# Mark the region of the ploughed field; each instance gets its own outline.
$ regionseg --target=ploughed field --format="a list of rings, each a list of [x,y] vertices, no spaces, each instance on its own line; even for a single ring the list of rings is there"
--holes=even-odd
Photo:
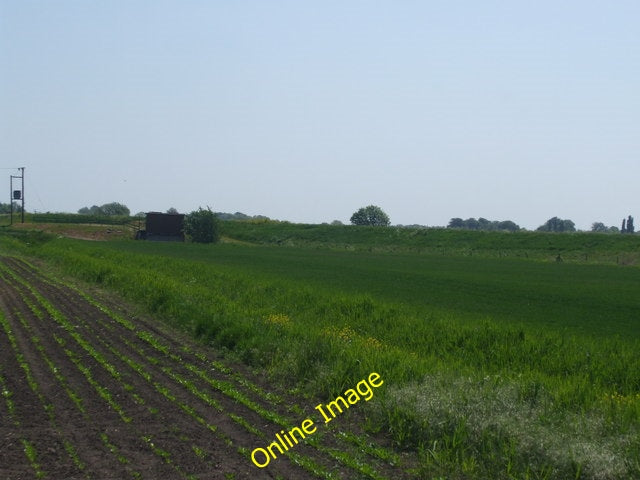
[[[274,442],[274,434],[300,423],[305,414],[292,398],[276,394],[239,365],[231,368],[208,350],[155,323],[132,314],[110,300],[47,276],[35,266],[14,258],[0,256],[0,479],[48,478],[55,479],[195,478],[220,479],[263,478],[404,478],[404,472],[368,454],[354,435],[336,435],[328,428],[292,448],[269,463],[268,468],[258,468],[251,462],[251,450]],[[340,419],[343,427],[350,421]]]

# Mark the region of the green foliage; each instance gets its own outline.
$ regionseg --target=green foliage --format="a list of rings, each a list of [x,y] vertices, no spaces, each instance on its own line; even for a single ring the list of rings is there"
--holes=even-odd
[[[4,231],[0,231],[0,237],[4,237],[6,239],[11,239],[19,241],[22,245],[29,246],[37,246],[52,240],[55,236],[44,232],[36,230],[8,230]]]
[[[633,218],[630,214],[626,220],[626,226],[624,220],[623,222],[623,226],[622,233],[631,233],[631,234],[635,233],[634,220]]]
[[[509,220],[505,221],[490,221],[482,217],[478,219],[472,218],[465,220],[458,218],[452,218],[448,224],[448,228],[454,228],[474,230],[493,231],[505,231],[514,232],[520,230],[520,227],[514,222]]]
[[[370,205],[369,206],[361,208],[352,215],[350,222],[354,225],[384,226],[390,226],[390,220],[388,216],[379,206]]]
[[[240,212],[231,213],[221,212],[216,212],[216,216],[221,220],[231,220],[254,221],[267,221],[271,220],[268,217],[261,215],[250,216]]]
[[[553,217],[547,221],[544,225],[538,227],[537,231],[548,232],[574,232],[576,231],[574,222],[570,220],[564,220],[557,217]]]
[[[110,203],[104,204],[101,206],[97,206],[95,205],[89,208],[85,207],[79,209],[78,213],[83,215],[98,216],[130,216],[130,212],[129,208],[124,205],[117,202]]]
[[[184,217],[184,230],[186,235],[195,243],[215,243],[219,241],[220,235],[220,223],[216,216],[208,206],[206,210],[200,207],[197,211],[194,211]]]
[[[24,447],[24,451],[27,458],[32,468],[35,470],[36,478],[42,478],[47,476],[46,472],[42,471],[39,463],[38,462],[38,455],[36,451],[35,447],[32,443],[27,440],[23,438],[21,441]]]
[[[591,232],[598,233],[620,233],[620,231],[617,226],[616,228],[615,226],[607,227],[604,223],[600,222],[594,222],[591,228]]]
[[[0,203],[0,214],[10,214],[12,206],[13,204],[13,213],[20,213],[22,209],[21,203],[17,202],[12,202],[12,204],[11,203]]]

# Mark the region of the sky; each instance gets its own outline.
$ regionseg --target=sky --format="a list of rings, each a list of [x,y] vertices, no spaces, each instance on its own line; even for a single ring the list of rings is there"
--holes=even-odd
[[[623,217],[640,214],[640,1],[582,1],[345,0],[166,1],[114,0],[109,2],[0,0],[0,177],[18,174],[14,167],[25,167],[26,211],[75,212],[82,207],[114,202],[126,204],[132,212],[177,210],[187,213],[200,207],[303,223],[346,222],[359,207],[378,204],[390,217],[392,224],[444,226],[454,217],[512,221],[533,230],[553,216],[573,220],[578,228],[588,230],[595,221],[620,227]]]

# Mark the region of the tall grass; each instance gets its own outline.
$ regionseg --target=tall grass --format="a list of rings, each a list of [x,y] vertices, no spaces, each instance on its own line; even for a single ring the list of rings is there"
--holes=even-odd
[[[57,240],[26,247],[18,240],[4,239],[1,248],[41,256],[70,274],[118,291],[160,317],[213,345],[228,349],[247,363],[265,369],[273,378],[303,394],[330,400],[372,371],[380,372],[386,384],[374,401],[362,406],[370,429],[387,432],[398,447],[415,451],[421,459],[421,477],[478,478],[632,478],[640,475],[640,438],[640,357],[636,315],[629,318],[638,292],[638,270],[620,267],[576,266],[482,259],[439,258],[431,264],[422,256],[380,255],[357,253],[339,255],[253,247],[103,243]],[[607,319],[589,315],[589,309],[603,313],[622,301],[623,307],[611,316],[617,334],[602,335],[598,323]],[[415,299],[416,291],[405,293],[397,285],[409,285],[411,280],[424,282],[426,299]],[[498,292],[474,314],[466,295],[479,299]],[[561,326],[564,315],[585,319],[584,328]],[[296,261],[286,262],[273,251],[289,252]],[[549,293],[557,294],[550,306],[540,306]],[[593,285],[604,280],[612,285],[600,292]],[[555,314],[556,322],[545,322],[543,316]],[[456,309],[456,299],[468,306]],[[570,307],[584,302],[589,308]],[[486,280],[492,287],[481,289]]]

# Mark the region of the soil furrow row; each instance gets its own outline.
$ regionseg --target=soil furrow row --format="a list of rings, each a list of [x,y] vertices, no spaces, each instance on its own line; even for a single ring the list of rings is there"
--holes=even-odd
[[[25,435],[20,421],[23,408],[22,404],[19,409],[15,402],[21,403],[20,399],[23,398],[19,386],[15,384],[16,376],[10,373],[19,372],[20,368],[14,357],[12,348],[4,329],[0,328],[0,391],[2,398],[0,409],[0,448],[2,452],[0,463],[0,471],[5,473],[6,478],[16,478],[21,472],[27,472],[35,474],[25,454],[23,442]],[[4,315],[1,310],[0,315]]]

